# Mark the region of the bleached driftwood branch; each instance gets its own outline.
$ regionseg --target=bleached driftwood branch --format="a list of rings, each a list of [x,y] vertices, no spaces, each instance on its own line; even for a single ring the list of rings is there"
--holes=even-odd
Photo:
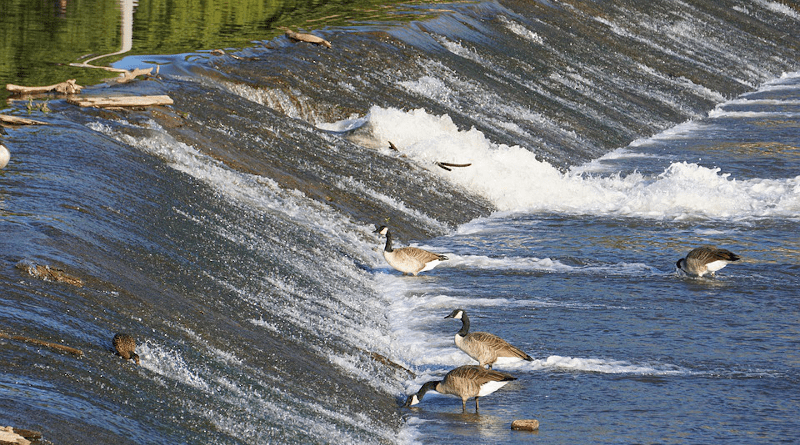
[[[131,71],[127,71],[122,72],[120,76],[106,79],[103,80],[107,82],[121,83],[125,83],[129,82],[133,80],[137,77],[143,75],[149,75],[152,73],[153,67],[145,69],[141,69],[137,68]]]
[[[311,34],[299,33],[286,29],[286,36],[290,39],[294,41],[301,41],[324,46],[328,48],[332,47],[331,43],[319,37],[313,35]]]
[[[20,117],[2,114],[0,114],[0,122],[7,124],[16,125],[48,125],[48,123]]]
[[[11,84],[6,84],[6,89],[10,92],[17,94],[40,94],[55,91],[64,94],[76,94],[80,92],[83,87],[77,84],[75,79],[71,79],[57,84],[46,86],[41,86],[29,87]]]
[[[67,99],[67,102],[82,107],[97,107],[101,108],[118,107],[141,107],[163,105],[169,105],[173,104],[173,100],[168,95],[155,95],[151,96],[111,96],[79,97],[72,97]]]

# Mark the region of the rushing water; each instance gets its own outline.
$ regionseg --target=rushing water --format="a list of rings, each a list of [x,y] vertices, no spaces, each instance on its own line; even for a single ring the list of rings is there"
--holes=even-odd
[[[158,78],[112,87],[97,85],[82,94],[169,94],[175,105],[129,111],[81,109],[55,98],[48,113],[26,113],[24,102],[13,102],[3,111],[45,121],[50,125],[9,128],[0,141],[11,150],[11,162],[0,174],[1,332],[81,348],[82,357],[27,342],[0,337],[0,424],[40,430],[54,443],[743,443],[797,442],[800,429],[798,294],[800,287],[800,71],[797,2],[486,2],[431,6],[442,14],[424,21],[328,28],[318,33],[333,43],[331,50],[276,37],[230,56],[205,53],[124,58],[115,67],[161,66]],[[423,383],[471,360],[452,344],[460,323],[443,317],[457,307],[468,311],[474,329],[496,333],[532,355],[534,361],[497,367],[519,378],[481,401],[481,411],[462,413],[458,399],[431,393],[412,410],[399,405]],[[418,277],[402,276],[384,263],[374,224],[389,224],[400,245],[413,244],[446,254],[450,260]],[[674,261],[703,243],[721,245],[743,256],[711,278],[693,279],[675,274]],[[111,337],[122,330],[138,338],[141,367],[121,360],[110,351]],[[51,265],[83,280],[83,287],[44,280],[23,270],[31,263]],[[542,425],[536,433],[511,431],[510,422],[520,418],[537,418]],[[435,163],[471,164],[445,170]]]

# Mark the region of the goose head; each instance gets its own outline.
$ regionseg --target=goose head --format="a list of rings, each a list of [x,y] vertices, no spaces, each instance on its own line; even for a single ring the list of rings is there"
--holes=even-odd
[[[450,314],[443,318],[446,318],[444,319],[451,318],[458,319],[462,319],[465,313],[463,309],[454,309]]]

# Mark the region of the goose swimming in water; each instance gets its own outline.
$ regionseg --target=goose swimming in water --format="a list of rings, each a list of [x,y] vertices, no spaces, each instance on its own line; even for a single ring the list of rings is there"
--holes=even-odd
[[[418,392],[408,397],[404,406],[409,407],[420,403],[426,392],[432,390],[442,394],[456,395],[462,399],[462,411],[466,411],[466,401],[470,398],[475,398],[476,414],[479,408],[478,398],[491,394],[517,378],[508,374],[473,365],[468,365],[456,368],[447,373],[443,379],[438,381],[430,381],[424,384]]]
[[[133,359],[138,366],[140,363],[140,358],[135,352],[136,344],[135,340],[130,334],[118,333],[113,338],[112,343],[118,355],[120,355],[123,359],[128,360]]]
[[[681,259],[676,262],[677,269],[689,275],[700,277],[708,273],[714,277],[715,272],[725,267],[728,263],[737,261],[741,258],[728,250],[709,246],[705,246],[691,250],[686,257]]]
[[[415,247],[406,247],[394,249],[392,245],[393,238],[391,234],[386,226],[381,226],[374,232],[386,236],[387,240],[385,246],[383,254],[385,259],[390,266],[404,274],[412,274],[415,276],[421,272],[428,271],[436,267],[439,263],[448,259],[446,256],[434,253]]]
[[[494,363],[509,363],[522,360],[531,361],[533,360],[530,356],[521,350],[511,345],[506,341],[496,335],[485,332],[477,332],[469,333],[470,323],[469,317],[463,309],[457,309],[444,318],[449,318],[460,319],[462,322],[462,328],[455,335],[455,345],[471,357],[479,362],[479,366],[487,365],[490,370]]]

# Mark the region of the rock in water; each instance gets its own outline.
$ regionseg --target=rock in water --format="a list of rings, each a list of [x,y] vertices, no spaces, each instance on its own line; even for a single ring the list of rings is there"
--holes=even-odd
[[[535,419],[519,419],[521,420],[516,420],[512,422],[511,427],[513,430],[532,431],[537,431],[539,427],[539,421]]]

